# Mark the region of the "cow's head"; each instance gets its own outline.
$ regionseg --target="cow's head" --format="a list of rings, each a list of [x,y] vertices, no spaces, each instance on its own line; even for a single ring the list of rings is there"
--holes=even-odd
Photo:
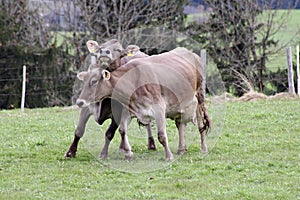
[[[77,78],[82,81],[84,82],[82,90],[80,95],[76,102],[76,104],[80,107],[84,107],[88,106],[92,103],[98,102],[102,100],[103,98],[108,97],[111,93],[113,88],[108,80],[110,79],[110,72],[100,67],[95,67],[97,68],[92,69],[89,71],[84,71],[77,74]]]
[[[145,57],[149,56],[141,52],[139,46],[135,45],[128,45],[126,49],[123,49],[123,48],[119,41],[115,39],[112,39],[101,45],[98,45],[97,41],[90,40],[86,43],[88,48],[89,52],[97,56],[97,63],[101,65],[102,68],[107,69],[110,71],[112,71],[116,69],[122,65],[128,62],[132,59]]]
[[[126,50],[124,50],[120,42],[116,39],[113,39],[106,42],[101,45],[98,45],[97,41],[89,40],[86,44],[88,49],[90,53],[95,54],[97,58],[97,61],[102,67],[111,69],[110,68],[114,69],[120,66],[120,61],[123,56],[126,55]]]

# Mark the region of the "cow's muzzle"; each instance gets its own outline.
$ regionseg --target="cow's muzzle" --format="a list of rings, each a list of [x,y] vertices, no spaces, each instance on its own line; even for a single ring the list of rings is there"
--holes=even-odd
[[[106,63],[110,63],[112,61],[113,57],[111,50],[103,48],[104,49],[100,49],[99,54],[100,52],[99,59],[101,63],[103,62]]]
[[[78,99],[76,102],[77,106],[81,108],[86,107],[90,104],[89,103],[82,99]]]

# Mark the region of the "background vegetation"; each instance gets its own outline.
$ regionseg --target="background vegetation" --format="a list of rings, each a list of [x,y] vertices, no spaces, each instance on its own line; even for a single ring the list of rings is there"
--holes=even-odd
[[[37,1],[1,0],[0,5],[0,98],[0,109],[18,107],[20,106],[22,65],[26,64],[28,69],[26,107],[39,107],[71,104],[72,88],[76,74],[80,68],[86,66],[87,49],[84,45],[88,39],[94,39],[100,43],[112,38],[117,38],[122,41],[124,46],[134,43],[140,45],[143,51],[149,54],[156,54],[180,46],[185,46],[197,52],[203,48],[207,49],[211,59],[220,71],[225,82],[227,91],[239,96],[251,89],[269,94],[285,91],[287,87],[285,52],[286,44],[294,44],[290,39],[299,40],[297,10],[276,10],[280,8],[294,8],[293,4],[288,5],[286,0],[256,1],[249,1],[243,2],[235,0],[221,1],[203,1],[205,6],[197,7],[196,12],[201,14],[186,15],[187,11],[188,0],[176,1],[176,4],[170,4],[168,0],[160,1],[121,0],[112,1],[108,0],[98,1]],[[189,40],[181,40],[181,36],[175,35],[174,31],[184,34]],[[194,39],[194,43],[191,43],[190,37]],[[195,41],[199,44],[195,47]]]
[[[4,0],[0,2],[0,109],[7,108],[14,108],[20,106],[23,64],[27,66],[27,94],[26,103],[27,107],[40,107],[57,105],[61,105],[69,101],[72,96],[72,88],[75,76],[74,69],[71,64],[73,58],[69,53],[69,46],[65,45],[57,46],[52,41],[52,37],[49,30],[44,26],[43,21],[39,14],[36,10],[29,10],[25,1],[10,1]]]
[[[281,0],[277,1],[273,0],[269,1],[239,1],[235,0],[225,1],[211,1],[205,1],[208,12],[207,15],[201,15],[199,20],[192,23],[187,27],[191,29],[189,32],[192,38],[204,45],[212,59],[219,69],[228,92],[238,96],[242,95],[246,92],[254,90],[268,94],[273,94],[282,89],[278,85],[286,80],[286,76],[278,72],[274,74],[268,67],[270,57],[280,55],[281,50],[286,48],[286,46],[294,40],[293,35],[297,36],[297,25],[293,25],[290,21],[292,17],[289,10],[277,10],[285,6],[287,1]],[[282,34],[292,27],[294,27],[294,33]],[[294,8],[295,5],[290,2],[289,8]],[[285,35],[285,38],[279,38],[279,35]]]

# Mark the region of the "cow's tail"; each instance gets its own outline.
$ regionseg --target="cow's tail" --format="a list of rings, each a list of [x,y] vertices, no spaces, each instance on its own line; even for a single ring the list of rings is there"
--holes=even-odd
[[[205,106],[205,101],[204,96],[202,90],[198,91],[196,96],[197,96],[198,103],[197,114],[197,118],[198,128],[201,135],[205,134],[209,134],[208,133],[211,127],[211,120],[209,116],[208,112]]]
[[[205,106],[205,96],[204,98],[205,87],[203,87],[204,76],[205,76],[203,67],[201,64],[201,59],[198,55],[194,54],[197,68],[197,73],[198,77],[197,86],[198,87],[196,95],[198,102],[197,114],[197,118],[198,128],[202,138],[205,135],[207,135],[211,127],[211,120],[208,114],[208,112]]]

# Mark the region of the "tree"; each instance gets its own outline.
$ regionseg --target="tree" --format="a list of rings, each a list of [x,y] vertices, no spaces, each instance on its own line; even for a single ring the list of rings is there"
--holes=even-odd
[[[135,44],[140,46],[142,51],[150,55],[159,53],[176,48],[176,34],[173,30],[179,30],[184,24],[184,18],[183,9],[188,0],[179,0],[171,4],[169,0],[84,0],[62,1],[56,0],[52,4],[48,4],[45,13],[55,13],[54,19],[61,19],[47,22],[53,30],[59,30],[56,35],[57,41],[62,41],[72,46],[72,63],[76,71],[87,69],[90,60],[88,58],[89,53],[86,47],[87,40],[95,40],[100,44],[114,38],[120,40],[124,47],[130,44]],[[75,82],[73,90],[75,100],[80,90],[80,83]],[[60,42],[56,44],[60,46]]]
[[[56,1],[52,7],[48,6],[49,10],[53,13],[58,13],[55,11],[59,10],[61,21],[64,21],[66,29],[59,23],[56,24],[56,30],[65,30],[64,34],[61,34],[66,42],[72,44],[74,47],[74,62],[78,68],[82,65],[88,53],[85,45],[86,41],[92,39],[101,43],[113,38],[119,39],[125,45],[132,43],[140,45],[136,41],[142,41],[146,43],[147,38],[136,38],[137,35],[149,34],[147,31],[151,28],[162,26],[167,33],[170,30],[179,30],[179,28],[183,26],[184,22],[183,8],[187,1],[188,0],[180,0],[175,3],[171,3],[167,0],[87,0],[76,0],[72,1]],[[133,37],[129,37],[128,31],[141,28],[139,34],[134,34],[134,31],[131,32]],[[151,44],[160,45],[157,41],[155,43],[151,42]],[[161,41],[161,43],[168,43],[165,41]],[[163,34],[161,29],[160,34]],[[150,53],[151,49],[148,50]]]
[[[266,67],[267,62],[269,57],[277,53],[284,45],[280,45],[276,35],[283,26],[288,18],[288,12],[280,16],[277,10],[272,10],[273,7],[277,8],[286,5],[286,1],[275,0],[265,1],[259,1],[247,0],[243,1],[235,0],[226,0],[222,1],[214,0],[206,0],[205,5],[212,10],[208,14],[208,19],[202,24],[193,23],[188,27],[189,33],[196,41],[203,43],[220,71],[228,91],[240,96],[245,92],[252,90],[257,90],[261,92],[265,91],[265,83],[270,73]]]
[[[64,88],[71,88],[73,82],[69,81],[75,76],[70,71],[69,61],[71,57],[65,51],[66,47],[54,47],[51,35],[46,28],[43,21],[38,12],[29,9],[25,0],[1,0],[0,3],[0,97],[0,108],[8,108],[19,107],[21,98],[22,66],[26,64],[28,73],[27,80],[27,90],[26,107],[38,107],[58,105],[64,105],[68,103],[72,93],[71,89],[65,92]]]
[[[86,57],[88,56],[86,42],[91,39],[95,40],[101,43],[113,38],[119,39],[125,46],[129,44],[139,44],[146,53],[159,53],[163,51],[164,46],[169,45],[169,49],[176,46],[175,34],[171,31],[181,28],[184,22],[183,7],[188,0],[179,0],[171,4],[169,0],[54,0],[47,1],[31,0],[0,0],[0,67],[0,95],[5,96],[0,98],[0,108],[15,107],[20,105],[20,95],[22,67],[25,63],[28,67],[27,102],[27,107],[37,107],[57,105],[65,105],[71,103],[72,88],[75,78],[75,73],[83,66],[88,64]],[[145,35],[153,35],[153,37],[145,37]],[[156,35],[160,35],[160,39],[158,41]]]

